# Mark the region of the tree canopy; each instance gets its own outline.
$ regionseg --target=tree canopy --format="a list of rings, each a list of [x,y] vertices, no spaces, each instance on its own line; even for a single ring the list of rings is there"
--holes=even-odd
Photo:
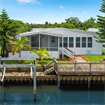
[[[30,25],[23,23],[22,21],[10,19],[5,9],[3,9],[0,15],[0,42],[1,50],[1,54],[4,58],[5,54],[7,54],[9,49],[8,50],[9,45],[13,39],[13,37],[15,37],[18,33],[27,32],[25,31],[30,31],[31,30]]]
[[[96,36],[94,36],[98,39],[96,41],[101,43],[105,43],[105,5],[105,0],[103,0],[103,2],[100,10],[104,15],[104,16],[101,16],[97,15],[98,19],[99,31],[98,33],[97,31],[98,37]]]

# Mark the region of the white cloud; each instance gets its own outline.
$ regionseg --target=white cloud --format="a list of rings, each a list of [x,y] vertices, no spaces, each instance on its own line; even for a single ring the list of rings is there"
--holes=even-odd
[[[87,11],[84,11],[83,14],[87,14]]]
[[[63,9],[64,9],[64,6],[61,6],[58,8]]]
[[[62,15],[64,16],[68,16],[73,14],[73,12],[69,12],[65,14]]]
[[[34,3],[39,4],[41,3],[36,0],[17,0],[18,2],[23,3],[32,3],[30,2]]]
[[[73,12],[69,12],[69,14],[73,14]]]

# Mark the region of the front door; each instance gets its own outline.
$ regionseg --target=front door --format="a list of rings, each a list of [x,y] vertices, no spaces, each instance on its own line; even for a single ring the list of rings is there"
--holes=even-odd
[[[50,43],[51,43],[50,47],[57,47],[57,37],[51,37]]]

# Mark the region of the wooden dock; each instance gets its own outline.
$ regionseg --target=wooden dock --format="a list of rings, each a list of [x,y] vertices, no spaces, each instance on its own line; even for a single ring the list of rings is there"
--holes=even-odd
[[[97,81],[100,83],[101,83],[105,84],[105,63],[103,62],[72,62],[62,62],[58,63],[55,59],[53,61],[48,64],[44,66],[44,71],[36,71],[36,67],[35,62],[34,60],[34,65],[30,64],[25,65],[14,65],[0,64],[1,73],[0,74],[0,79],[2,83],[3,86],[6,80],[7,81],[25,81],[30,81],[31,86],[33,82],[33,88],[34,100],[36,100],[36,83],[39,81],[56,81],[57,85],[58,83],[58,88],[60,88],[62,80],[65,84],[65,80],[68,83],[78,83],[76,82],[81,81],[81,83],[87,83],[88,85],[88,89],[90,89],[90,84],[92,80],[94,84],[96,80]],[[12,72],[7,72],[7,68],[20,68],[18,69],[23,68],[29,68],[28,72],[23,71],[19,72],[14,71]]]
[[[79,63],[81,62],[77,63],[78,62],[72,63],[65,63],[61,62],[63,63],[57,63],[57,67],[58,66],[56,70],[57,70],[58,75],[105,75],[105,63],[101,62],[103,63],[99,62],[93,62],[91,63],[87,62],[83,62]]]

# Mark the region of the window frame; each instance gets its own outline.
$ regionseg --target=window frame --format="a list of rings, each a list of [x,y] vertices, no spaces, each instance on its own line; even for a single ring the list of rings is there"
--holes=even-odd
[[[63,41],[62,37],[59,37],[59,47],[62,47],[62,39]],[[61,38],[61,42],[60,40]]]
[[[86,44],[87,42],[86,37],[82,37],[82,48],[86,48]],[[83,38],[85,38],[85,42],[83,42]],[[85,47],[83,47],[83,44],[85,44]]]
[[[80,48],[81,46],[81,37],[77,37],[76,38],[76,48]],[[77,38],[79,38],[80,39],[78,43],[77,41]],[[79,47],[77,47],[77,45],[79,42]]]
[[[31,48],[36,48],[39,47],[39,38],[37,34],[36,36],[31,36]],[[35,42],[34,45],[36,44],[36,46],[32,46],[33,42]],[[36,40],[33,40],[36,37]],[[32,37],[34,37],[33,39]],[[33,41],[32,41],[33,40]]]
[[[65,37],[63,38],[63,44],[65,47],[68,47],[68,37]],[[67,38],[67,42],[65,42],[65,38]],[[65,45],[65,44],[67,44]],[[67,46],[66,46],[67,45]]]
[[[74,46],[74,37],[69,37],[69,46],[71,48],[75,47]],[[72,38],[73,40],[73,42],[70,42],[70,38]],[[71,43],[72,45],[71,47],[70,45]]]
[[[91,37],[87,37],[88,43],[87,41],[87,46],[88,48],[92,48],[93,46],[93,38]],[[89,42],[89,38],[91,38],[91,42]],[[91,46],[88,45],[91,44]]]

